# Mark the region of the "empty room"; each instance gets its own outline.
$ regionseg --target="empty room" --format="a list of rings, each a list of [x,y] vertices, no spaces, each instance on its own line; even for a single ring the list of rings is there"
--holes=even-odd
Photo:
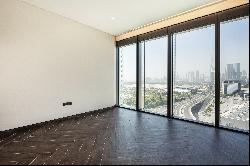
[[[249,165],[249,0],[0,0],[0,165]]]

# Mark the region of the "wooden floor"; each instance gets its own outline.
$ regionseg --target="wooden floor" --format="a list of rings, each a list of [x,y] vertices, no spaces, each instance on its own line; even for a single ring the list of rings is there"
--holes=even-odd
[[[228,131],[191,123],[143,113],[118,108],[114,108],[107,111],[85,115],[81,115],[74,118],[59,122],[49,122],[38,128],[28,129],[26,131],[14,133],[9,136],[6,136],[0,139],[0,164],[71,164],[102,164],[179,164],[249,164],[249,135]]]

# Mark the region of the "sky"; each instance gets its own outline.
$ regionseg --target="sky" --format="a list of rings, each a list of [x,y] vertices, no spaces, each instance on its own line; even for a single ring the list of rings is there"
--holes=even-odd
[[[209,76],[210,70],[211,62],[214,63],[215,49],[215,26],[210,26],[205,28],[204,28],[176,34],[176,71],[180,77],[185,77],[187,72],[194,71],[194,72],[198,70],[200,74],[204,74]],[[224,73],[226,64],[235,63],[241,63],[241,71],[246,70],[249,74],[249,18],[246,19],[244,19],[232,22],[222,23],[221,26],[221,72]],[[167,75],[167,37],[163,37],[158,39],[146,41],[145,44],[145,58],[146,72],[145,70],[146,77],[157,78],[162,78]],[[136,81],[136,44],[126,46],[120,49],[120,54],[123,54],[123,67],[124,79],[128,81]]]
[[[167,56],[166,56],[168,52],[168,39],[167,37],[163,37],[155,40],[150,40],[145,42],[145,78],[160,78],[167,77]],[[161,49],[156,49],[159,48]]]
[[[124,80],[131,82],[135,82],[136,80],[136,44],[132,44],[132,45],[125,46],[119,49],[120,53],[119,51],[120,59],[119,57],[120,71],[120,76],[121,77],[121,73],[123,73],[123,80]],[[122,79],[120,78],[120,81],[122,81]]]
[[[211,61],[212,57],[214,57],[215,53],[215,31],[214,26],[208,26],[210,27],[195,30],[188,32],[184,32],[176,34],[176,71],[181,78],[185,78],[187,73],[192,71],[195,72],[198,70],[200,74],[204,74],[208,76],[210,72]]]
[[[249,18],[246,19],[228,23],[226,24],[222,24],[221,27],[221,72],[223,72],[224,73],[226,65],[227,64],[236,63],[240,63],[241,65],[241,71],[245,69],[249,75]]]

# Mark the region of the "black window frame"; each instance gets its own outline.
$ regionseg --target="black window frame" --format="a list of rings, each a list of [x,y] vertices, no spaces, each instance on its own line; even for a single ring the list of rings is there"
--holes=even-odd
[[[132,44],[136,44],[136,109],[132,109],[130,110],[141,111],[139,102],[140,84],[139,80],[141,71],[139,66],[140,54],[140,42],[152,39],[161,37],[166,36],[168,37],[168,52],[166,56],[168,60],[167,73],[168,90],[167,103],[167,116],[148,112],[144,113],[159,115],[157,116],[163,116],[172,119],[177,119],[194,123],[213,127],[242,133],[249,134],[249,131],[233,128],[229,128],[220,125],[220,24],[223,22],[232,20],[248,16],[249,18],[249,3],[243,5],[222,11],[201,17],[174,25],[136,36],[116,42],[116,77],[116,106],[122,108],[119,104],[119,64],[119,49],[120,47]],[[215,26],[215,87],[215,125],[190,120],[173,117],[173,35],[176,33],[185,31],[206,26],[212,25],[213,23]]]
[[[137,105],[138,105],[138,101],[137,101],[138,99],[137,94],[139,91],[138,92],[138,87],[137,83],[139,74],[137,72],[138,65],[137,64],[138,59],[137,61],[137,59],[139,56],[137,52],[137,43],[133,43],[134,39],[133,40],[129,40],[129,42],[123,42],[125,43],[120,46],[117,46],[117,41],[116,44],[116,102],[115,106],[121,108],[123,108],[137,111],[138,110]],[[134,45],[132,44],[136,44],[136,103],[135,108],[131,108],[123,106],[120,105],[120,57],[119,52],[120,54],[120,48],[125,47],[130,45]]]
[[[143,55],[141,55],[141,53],[138,54],[141,56],[143,56],[143,63],[144,68],[142,69],[143,71],[144,83],[143,81],[144,89],[144,103],[145,101],[145,95],[146,91],[145,86],[145,73],[146,63],[145,65],[146,60],[146,56],[145,49],[146,51],[145,44],[148,40],[149,41],[160,39],[166,37],[168,43],[169,41],[169,37],[167,33],[168,32],[166,28],[162,29],[158,32],[152,32],[155,34],[153,38],[149,38],[149,35],[146,35],[146,37],[139,38],[139,43],[142,44],[143,44]],[[166,114],[160,114],[144,110],[140,108],[139,109],[144,112],[148,112],[152,114],[164,116],[170,117],[170,109],[168,107],[168,95],[170,94],[169,91],[168,86],[169,84],[167,83],[167,90],[168,88],[167,95],[167,105]],[[167,61],[169,61],[169,55],[168,57],[169,48],[168,50],[169,45],[167,42],[167,52],[166,57]],[[168,81],[168,69],[168,65],[166,68],[167,77],[167,81]],[[139,72],[142,73],[141,68],[138,68]],[[141,87],[142,82],[139,82],[139,83]],[[169,62],[166,64],[169,65]],[[139,105],[141,104],[140,102]],[[141,58],[140,56],[139,58]],[[139,91],[138,93],[140,93]],[[141,101],[140,99],[139,101]]]

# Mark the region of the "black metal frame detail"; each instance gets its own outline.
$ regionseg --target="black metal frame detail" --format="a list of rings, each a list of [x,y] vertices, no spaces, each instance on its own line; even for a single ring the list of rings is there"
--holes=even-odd
[[[173,36],[172,34],[168,34],[168,67],[167,71],[168,75],[167,74],[168,80],[168,85],[167,89],[168,87],[167,96],[167,115],[168,117],[172,117],[173,113],[173,107],[172,109],[173,101],[173,95],[172,97],[173,91],[173,82],[172,84],[173,78]]]
[[[140,97],[139,99],[140,94],[139,96],[140,90],[140,43],[138,41],[138,37],[137,35],[136,50],[136,110],[140,110]]]
[[[215,25],[215,127],[219,127],[220,121],[220,23],[218,17],[217,17]]]
[[[225,21],[247,16],[249,16],[249,3],[244,5],[209,15],[192,20],[178,24],[158,30],[120,41],[116,42],[116,60],[117,82],[116,88],[117,92],[116,101],[117,102],[116,106],[120,108],[125,108],[120,106],[119,99],[119,47],[131,44],[136,44],[136,109],[126,108],[125,109],[133,110],[155,115],[166,117],[171,119],[175,119],[199,124],[212,127],[233,131],[242,133],[249,134],[249,132],[243,130],[232,128],[227,128],[220,125],[220,24]],[[173,36],[175,33],[205,26],[215,24],[215,125],[210,124],[191,120],[178,118],[173,116],[173,62]],[[140,42],[144,42],[147,40],[157,38],[163,36],[168,36],[168,65],[167,69],[168,77],[167,107],[167,116],[148,112],[145,112],[140,109],[140,101],[139,97],[140,89],[140,53]],[[144,66],[145,69],[145,63]]]
[[[120,78],[119,80],[120,76],[120,66],[119,68],[120,64],[119,52],[119,48],[117,45],[116,50],[116,106],[117,106],[121,105],[118,103],[120,103],[119,100],[120,92],[119,94],[120,88]]]

